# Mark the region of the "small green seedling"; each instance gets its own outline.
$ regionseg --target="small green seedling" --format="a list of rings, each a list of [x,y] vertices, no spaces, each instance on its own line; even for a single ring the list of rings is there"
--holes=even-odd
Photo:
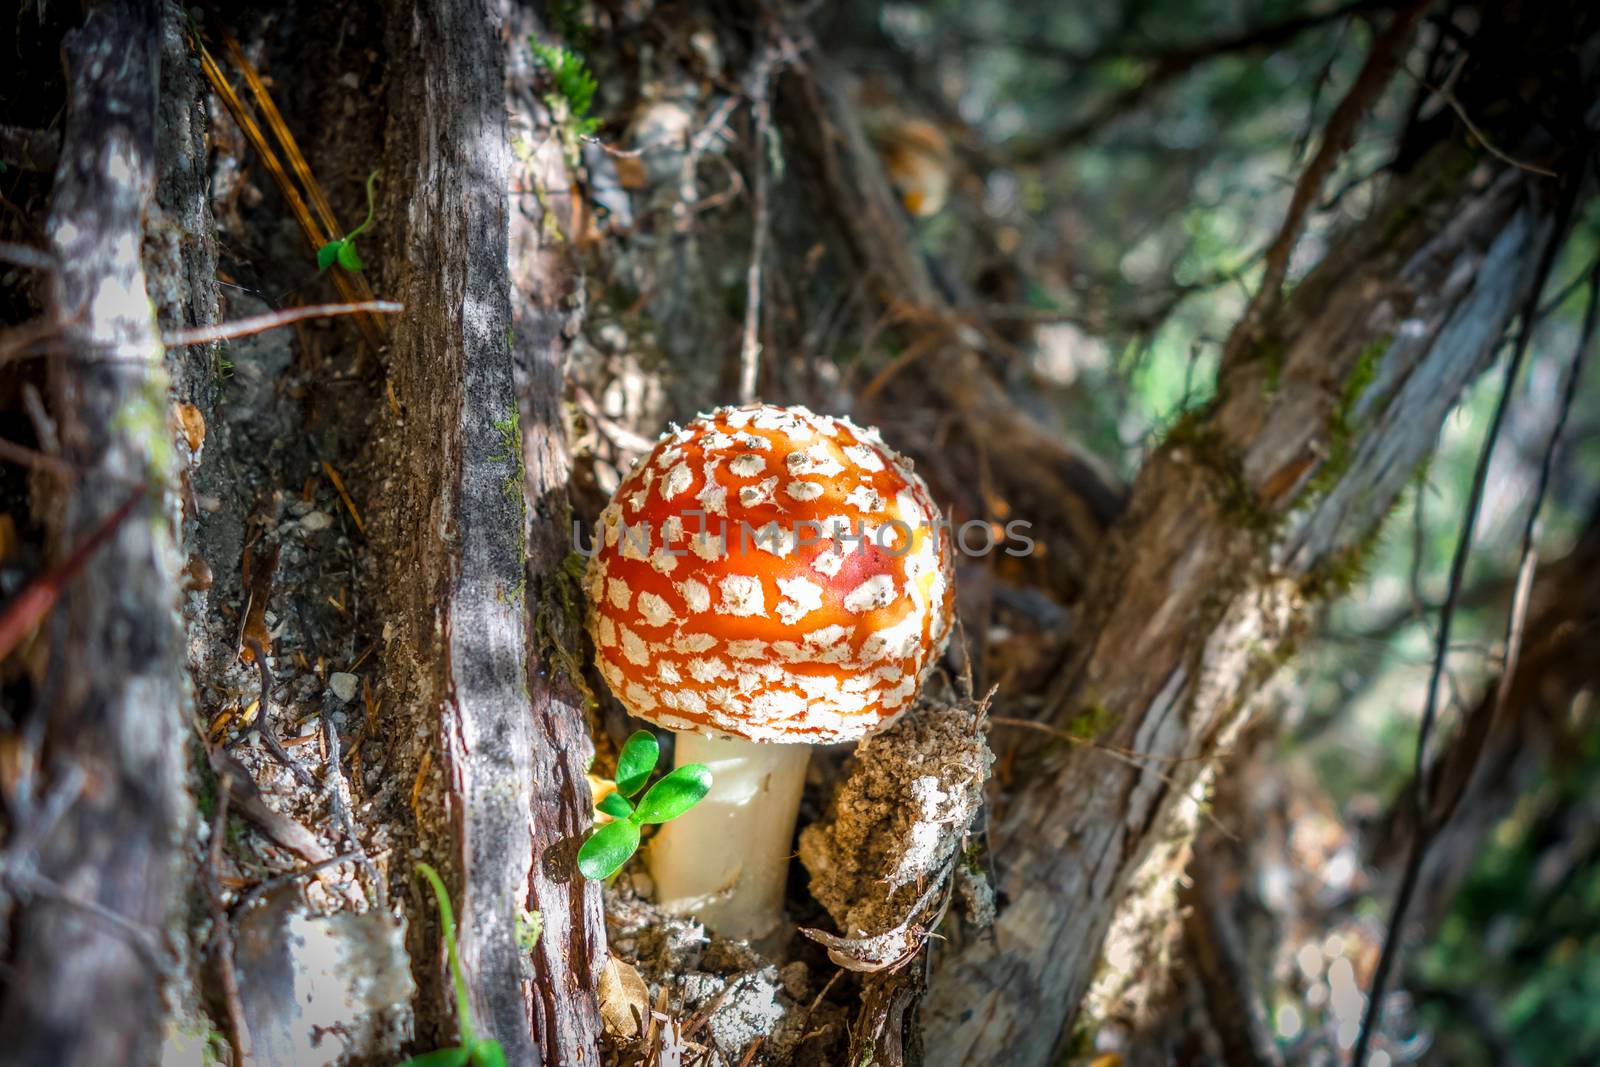
[[[497,1040],[490,1038],[476,1038],[471,1022],[469,998],[458,954],[454,918],[447,891],[438,873],[427,863],[417,863],[418,873],[429,882],[435,895],[446,945],[448,964],[452,975],[457,1006],[457,1019],[462,1044],[458,1047],[436,1050],[404,1061],[400,1067],[506,1067],[505,1053]]]
[[[635,805],[628,800],[642,791],[658,763],[659,747],[655,736],[647,730],[639,730],[627,740],[618,758],[616,792],[609,794],[597,805],[597,809],[613,817],[614,821],[594,831],[578,852],[578,866],[583,875],[592,880],[604,880],[616,872],[638,849],[641,825],[665,823],[687,812],[704,798],[712,784],[711,771],[703,764],[687,764],[677,768],[658,780]]]
[[[342,238],[329,242],[318,249],[317,260],[319,272],[324,272],[336,262],[345,270],[354,273],[364,269],[364,264],[357,253],[354,244],[354,239],[370,227],[374,217],[374,200],[373,185],[379,171],[373,170],[366,180],[368,211],[365,221]]]

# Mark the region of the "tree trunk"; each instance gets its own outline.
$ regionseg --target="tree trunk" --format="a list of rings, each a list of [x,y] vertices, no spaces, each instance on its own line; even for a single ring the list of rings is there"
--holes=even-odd
[[[1431,451],[1444,415],[1491,358],[1504,331],[1523,305],[1556,225],[1555,183],[1447,141],[1395,179],[1390,193],[1366,225],[1344,237],[1222,371],[1215,404],[1176,426],[1141,471],[1125,515],[1110,537],[1084,598],[1090,612],[1077,655],[1059,672],[1049,700],[1050,720],[1059,725],[1109,712],[1117,724],[1101,738],[1152,760],[1139,767],[1081,748],[1035,771],[994,832],[1001,895],[1010,899],[991,940],[976,940],[939,963],[925,1007],[930,1064],[1039,1064],[1058,1060],[1070,1041],[1070,1025],[1093,980],[1099,982],[1088,1011],[1101,1015],[1135,992],[1165,960],[1176,935],[1176,891],[1198,808],[1190,793],[1212,773],[1200,759],[1227,750],[1260,686],[1292,651],[1307,600],[1341,592],[1398,495]],[[1524,150],[1543,155],[1552,147],[1535,136]],[[1064,811],[1063,796],[1083,799]]]
[[[4,877],[22,906],[14,918],[15,942],[0,1028],[0,1045],[15,1062],[83,1065],[144,1064],[156,1059],[165,1011],[162,993],[170,961],[164,937],[179,899],[182,831],[191,806],[183,788],[183,647],[176,580],[177,471],[168,424],[168,380],[141,257],[143,219],[151,208],[157,170],[157,83],[161,51],[157,4],[133,0],[95,5],[65,43],[70,100],[47,226],[54,264],[48,298],[62,346],[50,374],[63,456],[82,471],[54,498],[56,559],[65,557],[136,491],[144,495],[63,595],[49,622],[50,664],[45,694],[26,730],[24,764],[30,771],[7,802],[12,832]]]

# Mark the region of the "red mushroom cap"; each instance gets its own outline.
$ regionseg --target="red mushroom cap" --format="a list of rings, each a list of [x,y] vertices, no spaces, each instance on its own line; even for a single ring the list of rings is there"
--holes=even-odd
[[[775,742],[823,743],[860,739],[911,706],[923,678],[948,639],[952,614],[952,536],[910,461],[883,445],[876,431],[799,407],[753,406],[719,409],[667,434],[621,484],[600,519],[585,584],[600,673],[630,713],[671,729]]]

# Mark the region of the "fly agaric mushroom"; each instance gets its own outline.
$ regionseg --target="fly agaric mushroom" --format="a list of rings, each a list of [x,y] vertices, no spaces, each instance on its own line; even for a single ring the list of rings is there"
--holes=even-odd
[[[952,537],[911,462],[885,446],[875,431],[798,407],[754,405],[718,409],[666,434],[620,485],[601,517],[585,583],[599,672],[629,712],[676,733],[676,762],[709,764],[712,788],[701,804],[660,829],[647,856],[660,904],[676,913],[692,913],[724,936],[760,938],[779,921],[799,799],[812,744],[854,741],[884,726],[912,705],[922,680],[942,651],[952,623]]]

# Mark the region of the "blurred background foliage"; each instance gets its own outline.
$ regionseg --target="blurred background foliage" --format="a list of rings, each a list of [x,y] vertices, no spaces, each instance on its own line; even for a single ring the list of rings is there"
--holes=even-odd
[[[1033,327],[1025,358],[1007,370],[1037,415],[1130,478],[1168,425],[1211,395],[1221,347],[1259,278],[1260,259],[1324,121],[1360,66],[1372,33],[1362,11],[1382,6],[1277,0],[1127,0],[1106,4],[932,2],[846,5],[822,16],[822,42],[857,81],[858,97],[883,129],[927,122],[942,135],[949,199],[918,222],[922,246],[940,274],[979,296],[995,320]],[[1359,837],[1409,782],[1435,624],[1476,461],[1498,392],[1499,368],[1479,381],[1449,419],[1432,460],[1391,516],[1344,599],[1334,602],[1275,695],[1275,768],[1296,833],[1326,834],[1316,867],[1293,874],[1315,899],[1277,927],[1298,932],[1268,952],[1272,1021],[1288,1062],[1335,1062],[1352,1041],[1365,981],[1384,928],[1392,885],[1363,877]],[[1421,920],[1425,947],[1412,953],[1394,1012],[1413,1035],[1380,1051],[1372,1062],[1583,1064],[1600,1062],[1600,793],[1600,745],[1587,696],[1570,710],[1581,744],[1551,764],[1492,826],[1443,918]],[[1444,734],[1496,677],[1521,531],[1586,309],[1588,272],[1600,251],[1600,213],[1579,221],[1544,297],[1544,311],[1495,457],[1451,649]],[[1318,261],[1332,235],[1366,217],[1411,109],[1448,106],[1417,81],[1437,26],[1432,23],[1332,177],[1292,261],[1291,281]],[[1539,527],[1538,558],[1555,561],[1570,550],[1592,512],[1600,473],[1600,385],[1591,372],[1581,384]],[[1257,861],[1260,898],[1274,901],[1272,863]]]

